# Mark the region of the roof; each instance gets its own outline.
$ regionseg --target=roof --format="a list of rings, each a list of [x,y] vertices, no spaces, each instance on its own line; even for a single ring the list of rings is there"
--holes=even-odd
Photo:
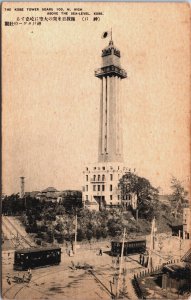
[[[57,199],[58,198],[58,194],[56,192],[52,193],[54,192],[47,192],[46,195],[47,198],[53,198]]]
[[[170,196],[168,195],[158,195],[158,200],[161,202],[166,203],[170,203]]]
[[[51,192],[58,192],[58,190],[53,187],[49,187],[47,188],[43,190],[42,189],[42,193]]]
[[[184,269],[183,266],[174,264],[170,265],[172,264],[168,265],[165,265],[164,268],[172,272],[176,272],[182,270],[180,269]]]
[[[167,272],[172,276],[174,276],[178,278],[182,278],[190,274],[189,269],[184,266],[183,263],[178,263],[180,264],[168,264],[163,267],[163,272]]]
[[[30,196],[33,197],[35,197],[38,193],[39,195],[39,191],[32,191],[31,193],[30,191]]]
[[[71,194],[75,195],[79,195],[80,194],[81,196],[82,192],[79,190],[65,190],[60,193],[63,195],[67,195],[65,194],[69,195]]]
[[[31,253],[45,251],[57,250],[61,250],[61,248],[59,247],[42,247],[40,248],[28,248],[16,250],[15,253],[20,253],[18,254],[24,253],[22,254],[27,253]]]
[[[133,238],[135,239],[131,238],[133,239],[127,239],[126,238],[125,243],[128,242],[146,242],[146,239],[142,238]],[[119,238],[111,241],[112,242],[121,242],[122,244],[122,237],[121,239]]]
[[[120,56],[120,52],[118,48],[114,45],[113,40],[110,40],[109,43],[109,45],[105,47],[102,51],[102,56],[104,56],[110,54],[111,54],[111,50],[114,49],[115,56],[116,54],[119,58]]]
[[[170,226],[172,227],[171,228],[175,230],[179,230],[177,229],[182,230],[183,226],[183,224],[175,224],[177,225],[174,224]]]

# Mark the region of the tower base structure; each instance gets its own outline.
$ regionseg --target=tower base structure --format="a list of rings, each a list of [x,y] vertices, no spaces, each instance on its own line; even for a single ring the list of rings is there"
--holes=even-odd
[[[121,207],[122,203],[121,195],[119,187],[119,181],[122,177],[129,169],[122,164],[124,163],[114,162],[97,162],[97,163],[86,166],[83,172],[84,178],[84,183],[82,197],[84,207],[89,209],[98,211],[104,209],[114,208]]]

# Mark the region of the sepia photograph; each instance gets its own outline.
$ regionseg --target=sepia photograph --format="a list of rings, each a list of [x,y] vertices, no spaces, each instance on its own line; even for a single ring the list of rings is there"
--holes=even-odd
[[[191,157],[190,123],[191,61],[191,17],[190,5],[185,2],[48,2],[3,2],[1,6],[2,104],[2,173],[1,198],[1,299],[6,300],[55,300],[166,299],[191,299],[191,192],[190,179]]]

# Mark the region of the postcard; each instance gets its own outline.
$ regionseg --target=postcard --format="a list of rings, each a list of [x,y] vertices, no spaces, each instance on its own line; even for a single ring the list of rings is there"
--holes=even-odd
[[[188,299],[191,295],[190,279],[191,275],[190,172],[190,89],[191,85],[190,6],[187,2],[154,3],[146,2],[3,2],[1,7],[2,47],[2,193],[1,197],[2,215],[2,299],[60,299],[65,300],[134,299]]]

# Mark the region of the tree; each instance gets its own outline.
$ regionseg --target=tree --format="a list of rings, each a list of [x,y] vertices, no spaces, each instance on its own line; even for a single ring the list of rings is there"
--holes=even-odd
[[[86,236],[89,242],[90,242],[93,237],[93,233],[92,229],[87,229],[86,234]]]
[[[77,240],[80,241],[84,240],[86,238],[86,234],[85,230],[81,229],[83,228],[78,228],[77,231]]]
[[[102,235],[101,228],[97,228],[96,231],[96,236],[97,242],[101,237]]]
[[[103,227],[102,225],[101,230],[102,236],[103,238],[107,238],[108,234],[107,227]]]
[[[188,200],[187,197],[188,193],[185,189],[181,183],[182,182],[177,179],[178,178],[172,177],[171,182],[172,195],[171,196],[171,202],[173,210],[173,212],[176,219],[179,211],[179,214],[182,214],[183,206],[188,204]]]
[[[133,173],[129,172],[126,172],[122,177],[119,182],[119,186],[121,193],[122,200],[123,199],[127,199],[128,194],[135,193],[137,196],[137,204],[139,212],[139,217],[149,219],[147,220],[152,220],[155,214],[156,215],[157,214],[158,198],[158,193],[159,193],[158,189],[152,186],[148,179],[144,178],[145,177],[140,177]]]
[[[121,219],[109,219],[108,222],[107,227],[108,225],[108,232],[110,236],[114,237],[121,234],[122,232],[122,224]]]
[[[13,194],[9,196],[5,196],[5,197],[2,201],[2,213],[8,215],[16,215],[22,213],[24,210],[24,199],[20,199],[19,194],[18,192],[17,194]]]
[[[74,209],[78,208],[82,208],[82,193],[79,191],[68,191],[67,195],[65,195],[63,200],[62,203],[66,211],[66,212],[71,213],[72,213]]]

